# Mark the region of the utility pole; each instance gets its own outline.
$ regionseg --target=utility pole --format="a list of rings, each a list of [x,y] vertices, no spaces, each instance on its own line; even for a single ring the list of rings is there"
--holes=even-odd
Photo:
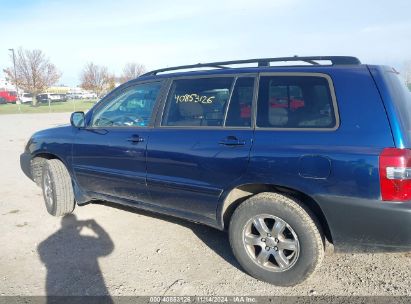
[[[17,79],[16,68],[15,57],[15,53],[13,48],[9,49],[8,50],[12,52],[13,63],[14,71],[14,82],[16,90],[16,96],[17,98],[16,103],[17,103],[19,108],[19,112],[21,112],[20,106],[19,95],[17,84]]]

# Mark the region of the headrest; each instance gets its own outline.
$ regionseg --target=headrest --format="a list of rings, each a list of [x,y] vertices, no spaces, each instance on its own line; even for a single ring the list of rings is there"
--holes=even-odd
[[[274,108],[270,107],[269,110],[269,123],[273,126],[283,126],[287,124],[288,122],[288,109],[282,108]]]
[[[186,117],[194,118],[195,117],[199,117],[203,116],[203,109],[201,105],[201,104],[193,102],[181,102],[183,103],[179,103],[179,111],[181,116]]]

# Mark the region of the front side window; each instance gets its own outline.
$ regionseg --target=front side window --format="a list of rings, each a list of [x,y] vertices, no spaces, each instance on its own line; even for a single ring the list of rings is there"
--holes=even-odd
[[[128,88],[108,102],[96,112],[93,116],[91,125],[95,127],[106,127],[110,126],[117,127],[143,127],[148,126],[160,89],[161,83],[157,82],[155,83],[141,84]]]
[[[336,126],[336,118],[334,106],[329,84],[327,79],[323,77],[318,76],[263,76],[260,80],[257,113],[257,127],[278,128],[332,128]]]
[[[166,106],[163,117],[162,126],[223,126],[226,109],[229,100],[234,79],[233,77],[217,77],[215,78],[183,79],[173,81],[167,100]]]

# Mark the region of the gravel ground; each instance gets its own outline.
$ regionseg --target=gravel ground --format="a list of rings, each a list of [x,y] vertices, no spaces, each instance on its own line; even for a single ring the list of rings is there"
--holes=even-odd
[[[0,115],[0,169],[0,221],[1,225],[0,286],[0,295],[85,295],[272,295],[411,295],[411,253],[387,254],[341,254],[327,255],[321,268],[307,281],[300,285],[290,288],[279,288],[252,278],[242,271],[231,253],[226,234],[208,227],[169,217],[117,207],[94,204],[76,208],[73,217],[55,218],[47,214],[40,189],[21,172],[19,165],[19,156],[27,139],[34,131],[69,122],[69,113],[55,114]]]

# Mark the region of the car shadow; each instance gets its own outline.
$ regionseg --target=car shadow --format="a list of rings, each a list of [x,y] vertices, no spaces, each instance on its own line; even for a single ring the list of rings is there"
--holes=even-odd
[[[207,246],[227,262],[229,263],[234,267],[242,271],[241,267],[235,258],[230,247],[228,235],[227,233],[205,225],[192,222],[175,217],[153,212],[108,202],[102,201],[96,201],[92,204],[99,204],[145,216],[177,224],[188,228]]]
[[[101,299],[103,303],[113,303],[110,297],[98,262],[98,258],[108,255],[114,250],[114,244],[107,232],[94,220],[79,221],[73,213],[62,218],[61,223],[61,228],[38,245],[37,250],[42,262],[47,269],[46,286],[47,303],[56,303],[56,296],[83,296],[87,295],[94,296],[105,296]]]

